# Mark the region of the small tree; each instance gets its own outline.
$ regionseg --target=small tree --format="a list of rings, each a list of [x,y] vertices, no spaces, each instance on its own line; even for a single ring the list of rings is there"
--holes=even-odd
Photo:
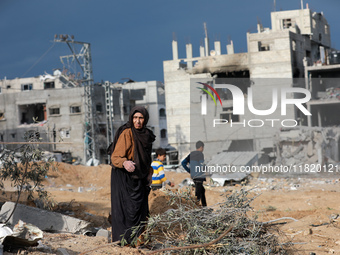
[[[3,181],[10,180],[13,186],[17,188],[17,199],[16,204],[11,214],[5,223],[7,223],[13,214],[19,201],[21,195],[24,190],[28,193],[27,200],[33,200],[34,196],[34,192],[37,192],[38,197],[41,202],[44,209],[51,209],[54,204],[47,191],[44,190],[43,186],[43,181],[49,170],[56,170],[56,166],[53,157],[46,158],[43,152],[39,146],[40,137],[27,133],[25,135],[26,143],[12,150],[4,149],[0,155],[0,187],[3,191],[4,187]]]

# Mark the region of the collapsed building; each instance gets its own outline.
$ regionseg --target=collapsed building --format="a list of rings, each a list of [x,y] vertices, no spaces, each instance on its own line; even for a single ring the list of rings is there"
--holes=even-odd
[[[57,70],[51,75],[47,74],[37,77],[9,79],[0,80],[0,142],[7,143],[6,147],[12,149],[16,147],[15,142],[24,142],[26,138],[32,138],[45,143],[40,145],[42,149],[60,154],[65,162],[76,160],[86,164],[86,146],[89,141],[85,134],[88,124],[85,120],[86,103],[84,99],[84,87],[74,79]],[[127,84],[115,84],[107,82],[93,85],[92,99],[94,130],[94,138],[96,145],[97,163],[108,163],[107,149],[108,145],[113,139],[114,132],[127,121],[130,109],[139,103],[145,105],[152,113],[148,125],[157,135],[156,146],[167,146],[166,118],[164,98],[164,86],[161,82],[150,81],[148,82],[135,82]],[[5,144],[0,144],[0,149],[4,148]]]
[[[304,164],[311,164],[315,166],[321,167],[328,163],[340,162],[340,153],[339,149],[340,137],[340,127],[301,127],[296,129],[290,129],[282,130],[275,136],[276,142],[276,165],[289,165],[297,167]],[[339,170],[334,168],[334,173]],[[319,171],[323,171],[322,167]]]
[[[178,58],[178,45],[176,40],[172,41],[173,59],[163,62],[166,97],[168,136],[169,144],[178,148],[180,159],[193,150],[196,140],[202,140],[205,144],[205,155],[210,158],[221,151],[259,151],[268,155],[275,151],[276,143],[274,136],[283,128],[287,126],[281,123],[287,119],[295,124],[290,126],[323,126],[338,125],[339,120],[331,119],[332,112],[327,113],[325,118],[318,117],[329,110],[330,100],[321,104],[315,101],[322,90],[325,94],[327,89],[334,85],[321,86],[305,80],[317,65],[331,64],[329,54],[335,50],[331,48],[330,26],[323,14],[311,10],[307,7],[297,10],[271,12],[271,29],[258,24],[256,33],[247,33],[247,43],[248,51],[244,53],[235,53],[232,40],[226,46],[226,54],[222,54],[221,41],[214,41],[214,50],[210,50],[207,29],[204,44],[199,47],[199,57],[193,57],[193,49],[191,44],[186,44],[186,58]],[[228,83],[234,85],[243,92],[245,109],[243,114],[234,114],[235,107],[231,93],[223,89],[216,89],[215,106],[212,98],[207,97],[207,108],[213,107],[213,113],[205,115],[199,111],[206,93],[192,88],[203,83],[207,84],[214,88],[220,83]],[[251,96],[253,108],[260,110],[272,109],[274,105],[273,87],[278,89],[278,93],[288,91],[285,95],[287,99],[294,99],[303,96],[292,92],[294,88],[308,89],[312,95],[312,101],[303,104],[300,108],[295,105],[288,105],[283,109],[281,104],[276,104],[276,111],[266,116],[260,116],[247,108],[246,101]],[[214,126],[216,119],[223,120],[223,127]],[[312,112],[311,116],[300,110],[303,107]],[[217,93],[221,96],[220,106],[216,97]],[[197,131],[197,127],[201,127],[201,131]]]

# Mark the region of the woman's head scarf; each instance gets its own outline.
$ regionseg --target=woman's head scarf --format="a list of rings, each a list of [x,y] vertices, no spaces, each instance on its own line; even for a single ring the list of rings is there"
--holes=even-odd
[[[135,106],[130,112],[129,117],[129,121],[118,129],[115,136],[114,143],[114,147],[118,139],[120,134],[127,128],[131,128],[134,141],[134,155],[135,171],[131,174],[141,179],[146,177],[148,175],[152,160],[151,157],[152,148],[152,144],[155,139],[155,135],[153,133],[150,129],[146,128],[149,118],[149,113],[144,107],[140,106]],[[144,119],[143,127],[140,129],[134,129],[133,118],[134,114],[138,112],[143,115]]]

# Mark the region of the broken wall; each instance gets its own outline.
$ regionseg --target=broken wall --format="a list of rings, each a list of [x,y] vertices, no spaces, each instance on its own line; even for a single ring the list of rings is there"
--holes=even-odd
[[[340,162],[340,152],[339,148],[340,128],[313,128],[301,127],[296,129],[290,129],[282,130],[277,134],[276,149],[277,158],[276,163],[278,165],[294,165],[311,164],[315,163],[323,165],[327,163],[336,162]]]

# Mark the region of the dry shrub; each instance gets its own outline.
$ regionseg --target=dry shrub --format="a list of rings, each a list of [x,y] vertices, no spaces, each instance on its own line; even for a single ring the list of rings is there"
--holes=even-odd
[[[144,235],[145,244],[150,248],[155,250],[206,244],[215,240],[232,227],[232,231],[216,242],[208,246],[197,248],[188,248],[175,251],[180,254],[288,254],[288,247],[279,244],[278,239],[278,232],[273,231],[270,226],[257,221],[255,216],[250,217],[247,213],[251,210],[250,204],[256,197],[250,197],[249,192],[244,189],[236,191],[229,195],[225,195],[225,201],[210,207],[199,207],[188,189],[177,192],[168,191],[169,202],[177,205],[178,209],[170,209],[163,214],[155,215],[149,218]]]

